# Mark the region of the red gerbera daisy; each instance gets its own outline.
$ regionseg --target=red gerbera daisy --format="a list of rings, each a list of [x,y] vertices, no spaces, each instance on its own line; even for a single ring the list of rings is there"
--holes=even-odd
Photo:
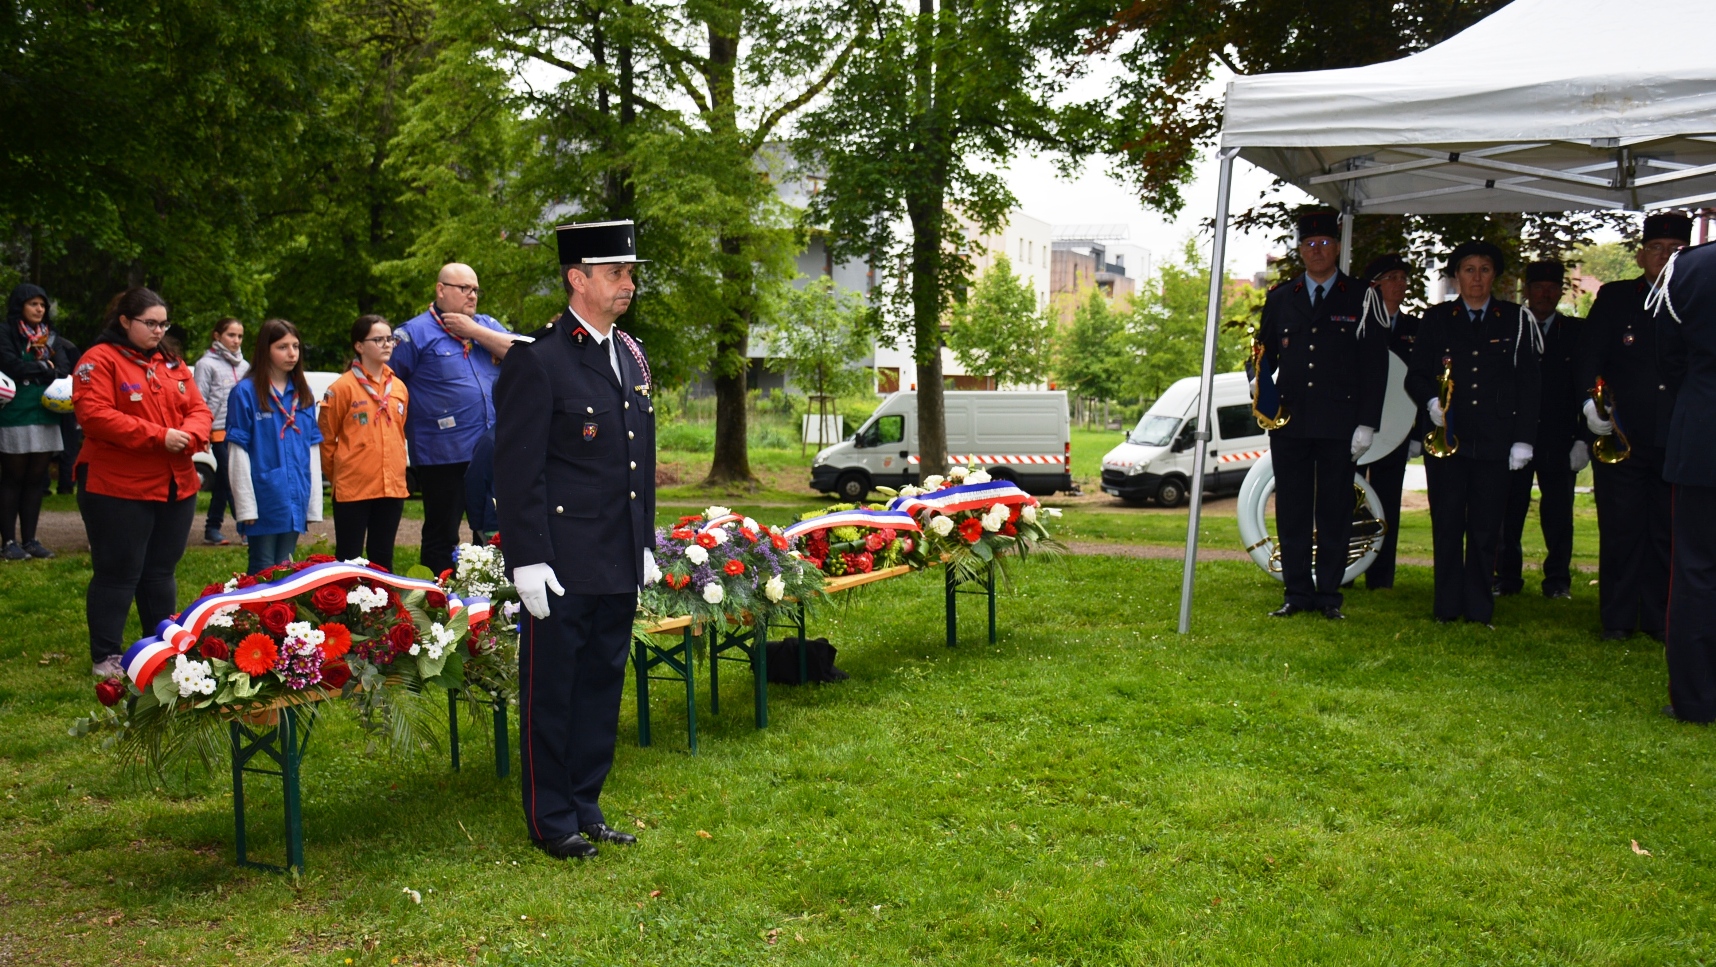
[[[694,532],[688,528],[680,527],[674,529],[670,532],[670,536],[674,539],[679,540],[689,540],[696,536]]]
[[[347,626],[341,623],[330,623],[321,625],[319,629],[324,633],[324,640],[321,647],[325,661],[340,658],[350,650],[352,643],[352,635]]]
[[[251,676],[259,676],[272,669],[278,658],[278,649],[273,639],[266,634],[254,633],[241,640],[233,655],[234,664],[242,671]]]
[[[711,549],[717,546],[718,540],[710,533],[700,533],[695,540],[697,544],[707,549]]]
[[[981,539],[983,532],[982,520],[973,516],[961,522],[958,529],[961,536],[968,544],[975,544]]]
[[[745,572],[745,565],[740,560],[729,560],[723,566],[723,570],[726,574],[736,576]]]

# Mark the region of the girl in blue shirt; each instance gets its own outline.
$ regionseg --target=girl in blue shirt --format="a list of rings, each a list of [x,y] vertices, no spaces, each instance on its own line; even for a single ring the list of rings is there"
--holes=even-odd
[[[302,369],[300,334],[293,324],[283,319],[269,319],[259,328],[252,371],[231,390],[227,406],[228,471],[235,517],[248,540],[250,574],[291,559],[299,534],[308,532],[308,522],[322,520],[322,491],[319,446],[322,439],[315,412],[315,403]]]

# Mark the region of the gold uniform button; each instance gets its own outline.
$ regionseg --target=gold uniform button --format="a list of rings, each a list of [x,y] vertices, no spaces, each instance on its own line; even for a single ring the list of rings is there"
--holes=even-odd
[[[630,461],[630,469],[636,470],[637,466],[636,461]]]
[[[586,410],[587,414],[593,414],[593,407],[587,406]]]
[[[1314,387],[1314,382],[1307,382],[1307,388]]]
[[[1477,356],[1479,355],[1479,351],[1475,350],[1472,353],[1473,356]]]
[[[630,498],[635,500],[636,496],[636,495],[635,491],[632,491],[628,493],[630,493]]]
[[[1318,364],[1314,363],[1306,363],[1305,366],[1306,369],[1316,369]]]
[[[623,405],[625,409],[629,409],[629,401],[625,401]]]
[[[632,430],[627,432],[628,439],[634,439],[635,435]]]
[[[554,511],[558,514],[563,513],[563,506],[557,505]]]

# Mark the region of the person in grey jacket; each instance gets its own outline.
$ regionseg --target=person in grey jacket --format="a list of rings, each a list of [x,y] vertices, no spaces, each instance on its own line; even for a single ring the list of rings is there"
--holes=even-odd
[[[204,537],[206,544],[219,545],[230,544],[221,531],[225,511],[233,502],[227,471],[226,414],[228,397],[234,386],[246,377],[251,367],[241,354],[245,333],[242,323],[234,317],[224,317],[213,328],[210,347],[194,366],[195,380],[213,416],[211,451],[218,464],[210,482],[211,496]]]

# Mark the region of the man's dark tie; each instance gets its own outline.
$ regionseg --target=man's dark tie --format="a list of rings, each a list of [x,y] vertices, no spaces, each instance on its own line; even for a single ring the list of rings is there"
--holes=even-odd
[[[1482,310],[1469,310],[1471,322],[1475,325],[1480,323],[1482,318],[1483,313]]]
[[[1322,300],[1323,296],[1323,284],[1318,284],[1313,287],[1312,304],[1313,308],[1316,308]]]

